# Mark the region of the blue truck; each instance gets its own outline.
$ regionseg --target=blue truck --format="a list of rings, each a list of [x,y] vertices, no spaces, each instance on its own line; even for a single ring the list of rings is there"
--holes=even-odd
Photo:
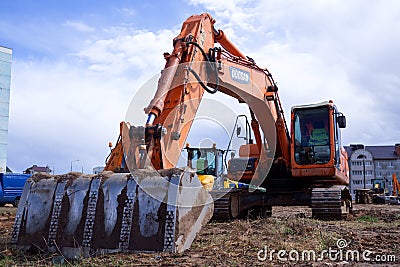
[[[11,204],[15,207],[17,207],[23,190],[24,185],[26,181],[31,175],[29,174],[6,173],[5,173],[0,173],[0,208],[6,204]]]

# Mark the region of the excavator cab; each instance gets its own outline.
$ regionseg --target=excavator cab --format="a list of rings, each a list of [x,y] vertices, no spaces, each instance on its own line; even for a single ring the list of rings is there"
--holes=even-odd
[[[348,180],[347,170],[348,171],[346,155],[341,146],[341,137],[340,128],[346,127],[346,121],[344,115],[338,111],[332,101],[317,104],[298,106],[293,107],[291,112],[292,122],[291,162],[292,168],[292,173],[294,177],[319,177],[323,179],[331,179],[339,181],[343,184],[347,184]]]
[[[189,147],[189,144],[187,144],[185,149],[186,149],[188,157],[187,162],[188,167],[196,170],[197,176],[202,184],[206,190],[210,191],[213,189],[214,185],[219,186],[223,183],[222,179],[222,175],[224,171],[223,158],[225,150],[217,149],[215,144],[210,148],[197,148]]]
[[[330,143],[331,143],[329,132],[329,116],[328,107],[317,107],[319,108],[307,109],[300,109],[296,111],[294,123],[295,145],[295,162],[300,165],[319,164],[325,164],[329,162],[331,155]]]
[[[376,194],[384,194],[386,188],[385,179],[372,179],[372,182],[373,186],[372,191]]]

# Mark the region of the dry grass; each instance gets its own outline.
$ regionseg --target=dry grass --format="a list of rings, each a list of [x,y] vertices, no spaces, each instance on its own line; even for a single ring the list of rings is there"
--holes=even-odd
[[[310,210],[303,207],[274,207],[272,218],[249,220],[238,220],[224,223],[212,222],[207,225],[196,239],[189,251],[181,254],[168,254],[164,253],[152,254],[118,254],[101,256],[76,262],[62,262],[67,266],[171,266],[175,265],[190,266],[242,266],[271,265],[286,265],[293,266],[305,265],[321,266],[342,264],[365,266],[365,262],[360,263],[352,262],[348,263],[340,262],[284,262],[276,260],[262,262],[257,259],[257,252],[265,247],[276,250],[312,250],[319,252],[325,249],[336,248],[336,241],[340,238],[347,240],[349,249],[364,250],[368,249],[381,254],[396,255],[398,264],[400,259],[400,247],[399,243],[400,231],[400,207],[371,205],[367,206],[356,206],[354,216],[345,221],[321,221],[310,219]],[[12,221],[0,222],[0,266],[54,266],[53,262],[61,262],[62,258],[51,255],[36,255],[22,254],[8,248],[8,243],[12,227]]]

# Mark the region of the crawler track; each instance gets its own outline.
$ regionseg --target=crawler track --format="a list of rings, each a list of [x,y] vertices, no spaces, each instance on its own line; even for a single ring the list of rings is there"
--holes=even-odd
[[[330,188],[315,188],[312,190],[311,203],[312,213],[312,217],[318,219],[327,220],[334,219],[339,220],[346,217],[351,211],[351,200],[348,199],[347,193],[348,189],[341,187],[332,187]]]
[[[212,220],[223,221],[227,221],[231,219],[232,219],[231,208],[231,193],[227,190],[220,190],[216,191],[211,191],[210,193],[214,201],[214,211],[213,215]]]

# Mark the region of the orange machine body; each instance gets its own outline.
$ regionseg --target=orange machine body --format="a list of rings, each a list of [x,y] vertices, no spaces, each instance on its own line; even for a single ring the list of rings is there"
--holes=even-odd
[[[392,196],[399,196],[400,190],[400,184],[397,178],[395,173],[393,173],[392,176],[392,186],[393,184]]]
[[[337,109],[331,102],[326,104],[329,139],[329,159],[323,162],[319,162],[303,164],[296,160],[297,147],[293,120],[295,115],[292,111],[292,137],[290,135],[285,121],[283,109],[278,94],[278,89],[271,75],[267,69],[260,68],[252,59],[247,57],[235,46],[230,42],[221,30],[217,31],[214,27],[215,20],[208,14],[192,15],[183,23],[181,31],[174,40],[172,53],[165,53],[166,64],[161,74],[155,94],[149,105],[144,109],[148,116],[145,129],[147,156],[150,160],[146,162],[157,170],[175,168],[205,91],[212,93],[221,92],[236,99],[241,103],[247,103],[252,117],[251,126],[254,134],[255,144],[249,144],[242,149],[239,156],[245,160],[250,159],[254,164],[247,170],[240,170],[229,174],[231,179],[249,182],[253,179],[265,179],[272,164],[279,164],[285,172],[299,179],[308,178],[324,184],[348,184],[348,176],[347,155],[340,145],[339,134],[337,127]],[[106,169],[114,169],[117,162],[111,154],[112,163],[108,164]],[[117,144],[113,154],[118,154],[117,158],[123,154]],[[291,111],[307,108],[303,107],[296,107]],[[216,47],[214,43],[219,43],[222,47]],[[138,151],[132,147],[131,151]],[[135,146],[140,146],[139,141]],[[271,150],[276,152],[271,155]]]

